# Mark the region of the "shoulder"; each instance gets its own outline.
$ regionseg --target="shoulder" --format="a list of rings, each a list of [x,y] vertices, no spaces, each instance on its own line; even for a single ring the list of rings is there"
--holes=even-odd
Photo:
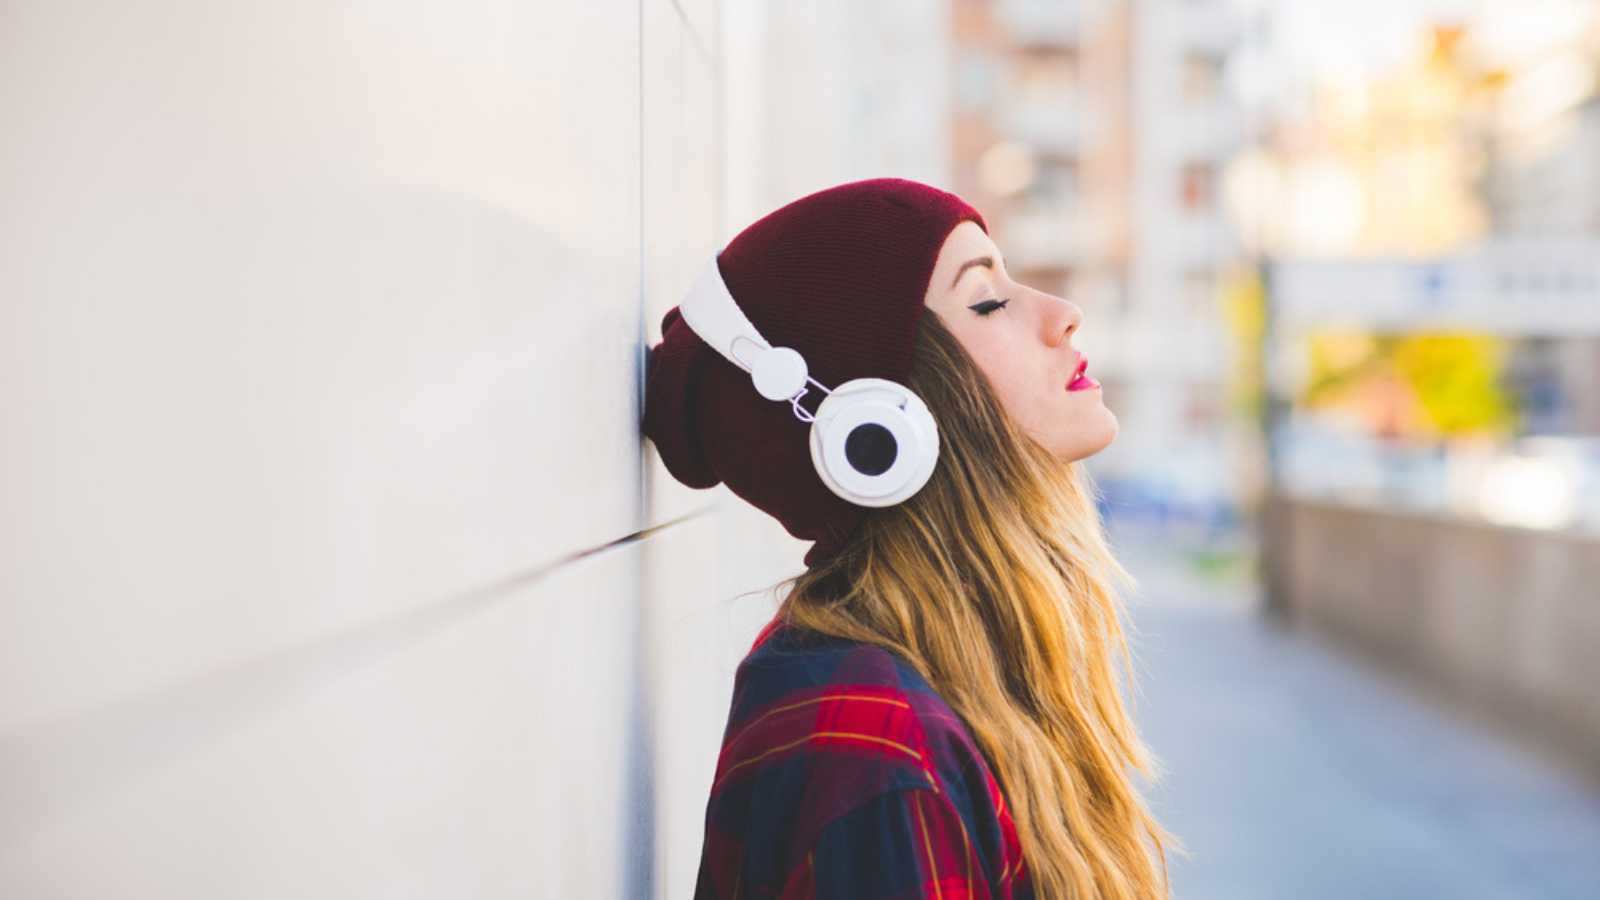
[[[991,895],[976,888],[993,883],[969,837],[970,828],[946,796],[928,787],[885,792],[871,797],[828,823],[785,872],[780,897],[974,897]]]
[[[753,746],[772,747],[800,737],[800,732],[839,732],[841,737],[857,734],[911,749],[895,760],[925,775],[920,785],[938,789],[950,781],[964,782],[988,766],[967,725],[917,669],[899,655],[881,647],[782,626],[771,631],[747,656],[736,671],[734,695],[724,742],[724,751]]]
[[[919,824],[942,820],[971,850],[988,877],[998,876],[1015,841],[1000,788],[965,724],[915,668],[896,654],[873,645],[804,632],[785,626],[766,634],[737,669],[733,702],[713,785],[707,824],[742,833],[752,839],[745,846],[816,848],[819,840],[837,847],[863,828],[873,834],[885,816],[915,817]],[[761,810],[784,810],[783,823],[764,822]],[[788,871],[800,860],[770,860],[779,871]]]
[[[813,775],[826,768],[854,769],[853,779],[876,776],[884,788],[929,786],[938,782],[929,763],[927,723],[923,719],[930,705],[920,678],[909,678],[903,662],[883,648],[783,626],[770,633],[739,665],[718,770],[719,777],[738,777],[745,768],[767,769],[804,758]]]

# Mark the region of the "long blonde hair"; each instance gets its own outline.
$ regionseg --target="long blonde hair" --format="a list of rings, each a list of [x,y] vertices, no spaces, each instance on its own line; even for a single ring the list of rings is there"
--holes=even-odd
[[[1108,549],[1087,474],[1078,463],[1061,463],[1006,416],[989,382],[937,315],[927,309],[918,330],[909,386],[925,400],[940,429],[940,460],[930,480],[910,501],[869,512],[850,545],[832,558],[776,586],[788,588],[779,613],[793,626],[884,647],[912,664],[968,726],[1004,788],[1036,892],[1040,898],[1163,898],[1170,895],[1165,848],[1182,846],[1154,820],[1129,777],[1128,766],[1156,780],[1158,765],[1142,744],[1119,693],[1114,662],[1133,666],[1111,580],[1136,583]]]

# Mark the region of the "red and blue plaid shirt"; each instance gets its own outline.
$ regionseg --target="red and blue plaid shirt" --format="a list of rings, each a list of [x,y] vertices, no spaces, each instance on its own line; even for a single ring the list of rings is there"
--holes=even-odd
[[[765,627],[737,671],[730,713],[707,807],[705,834],[695,900],[850,898],[854,900],[1000,898],[1030,900],[1035,896],[1022,860],[1019,840],[1000,785],[966,726],[926,681],[899,656],[874,646],[799,630],[775,619]]]

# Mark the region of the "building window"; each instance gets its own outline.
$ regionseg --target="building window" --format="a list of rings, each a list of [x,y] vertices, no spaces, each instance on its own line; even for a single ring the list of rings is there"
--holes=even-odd
[[[1216,388],[1212,385],[1202,382],[1188,385],[1184,393],[1185,401],[1183,415],[1184,426],[1200,432],[1215,428],[1221,423],[1223,411]]]
[[[1191,50],[1185,53],[1182,65],[1182,79],[1181,90],[1184,100],[1194,103],[1205,103],[1215,100],[1219,92],[1222,73],[1222,60],[1213,54],[1196,50]]]
[[[1077,58],[1075,53],[1023,53],[1011,62],[1009,95],[1021,103],[1049,106],[1069,100],[1077,87]]]
[[[1217,314],[1217,281],[1215,273],[1211,269],[1198,267],[1185,270],[1182,275],[1182,285],[1183,301],[1192,315],[1199,318],[1214,318]]]
[[[996,93],[997,67],[995,61],[986,55],[975,53],[964,53],[956,65],[955,92],[957,105],[964,111],[985,110],[994,103]]]
[[[1196,213],[1210,213],[1215,209],[1216,175],[1216,167],[1211,162],[1192,162],[1184,164],[1181,171],[1181,205],[1184,210]]]
[[[1046,206],[1056,209],[1066,208],[1076,203],[1078,186],[1078,161],[1070,156],[1053,155],[1042,157],[1039,161],[1036,179],[1030,192],[1031,198]]]

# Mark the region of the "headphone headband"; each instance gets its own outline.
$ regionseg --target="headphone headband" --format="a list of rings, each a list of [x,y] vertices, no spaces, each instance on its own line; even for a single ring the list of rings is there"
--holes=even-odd
[[[682,317],[713,349],[751,375],[758,392],[770,400],[789,400],[798,419],[809,422],[813,418],[799,403],[809,382],[830,393],[828,389],[809,377],[807,364],[799,353],[791,348],[773,348],[740,309],[722,279],[717,260],[714,255],[702,269],[680,307]]]
[[[770,344],[753,325],[738,306],[720,275],[717,259],[714,255],[702,268],[688,293],[680,304],[681,316],[706,343],[747,372],[752,370],[735,352],[734,345],[742,338],[756,345],[758,350],[771,349]]]

